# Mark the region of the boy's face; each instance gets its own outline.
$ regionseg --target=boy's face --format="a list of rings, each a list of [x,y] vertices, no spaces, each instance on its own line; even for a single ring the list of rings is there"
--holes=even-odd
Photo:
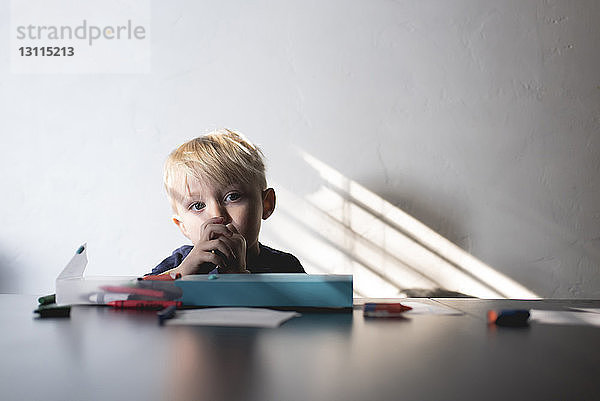
[[[177,214],[174,218],[174,222],[178,225],[184,235],[195,244],[201,239],[202,224],[213,217],[222,217],[224,226],[231,223],[240,234],[245,238],[247,251],[252,252],[258,251],[258,237],[262,219],[267,219],[274,209],[274,193],[272,189],[261,191],[255,186],[250,186],[243,184],[232,184],[225,187],[188,177],[186,191],[181,200],[177,202]]]

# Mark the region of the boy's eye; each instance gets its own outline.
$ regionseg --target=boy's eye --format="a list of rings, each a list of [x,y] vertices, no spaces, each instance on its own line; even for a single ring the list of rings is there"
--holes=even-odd
[[[240,194],[236,192],[232,192],[232,193],[226,195],[225,200],[228,201],[235,201],[241,198],[241,194]]]
[[[190,205],[189,209],[195,211],[199,211],[203,209],[206,205],[202,202],[195,202]]]

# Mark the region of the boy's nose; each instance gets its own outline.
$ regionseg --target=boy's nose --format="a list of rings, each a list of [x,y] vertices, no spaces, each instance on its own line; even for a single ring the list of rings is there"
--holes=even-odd
[[[219,202],[213,202],[210,210],[212,217],[222,217],[224,221],[223,224],[227,224],[231,222],[231,219],[228,213],[226,208]]]

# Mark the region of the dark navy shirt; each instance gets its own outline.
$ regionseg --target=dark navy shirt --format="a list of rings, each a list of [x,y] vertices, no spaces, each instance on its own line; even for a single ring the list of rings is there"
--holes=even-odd
[[[300,262],[294,255],[274,249],[259,243],[259,253],[257,256],[250,258],[246,261],[246,268],[252,273],[306,273]],[[194,246],[188,245],[184,245],[176,250],[152,270],[151,274],[160,274],[165,272],[180,265],[190,252]],[[213,272],[215,266],[211,263],[204,263],[200,268],[197,274],[205,274]]]

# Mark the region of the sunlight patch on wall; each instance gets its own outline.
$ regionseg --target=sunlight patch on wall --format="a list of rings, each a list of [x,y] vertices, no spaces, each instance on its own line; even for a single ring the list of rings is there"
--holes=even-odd
[[[536,294],[485,264],[398,208],[309,154],[301,151],[302,159],[320,175],[322,182],[317,190],[303,198],[298,197],[291,191],[275,182],[278,198],[278,216],[268,230],[273,233],[271,242],[276,246],[292,250],[298,256],[309,273],[320,273],[353,274],[355,295],[371,297],[394,297],[401,296],[411,289],[431,290],[440,288],[482,298],[539,298]]]

